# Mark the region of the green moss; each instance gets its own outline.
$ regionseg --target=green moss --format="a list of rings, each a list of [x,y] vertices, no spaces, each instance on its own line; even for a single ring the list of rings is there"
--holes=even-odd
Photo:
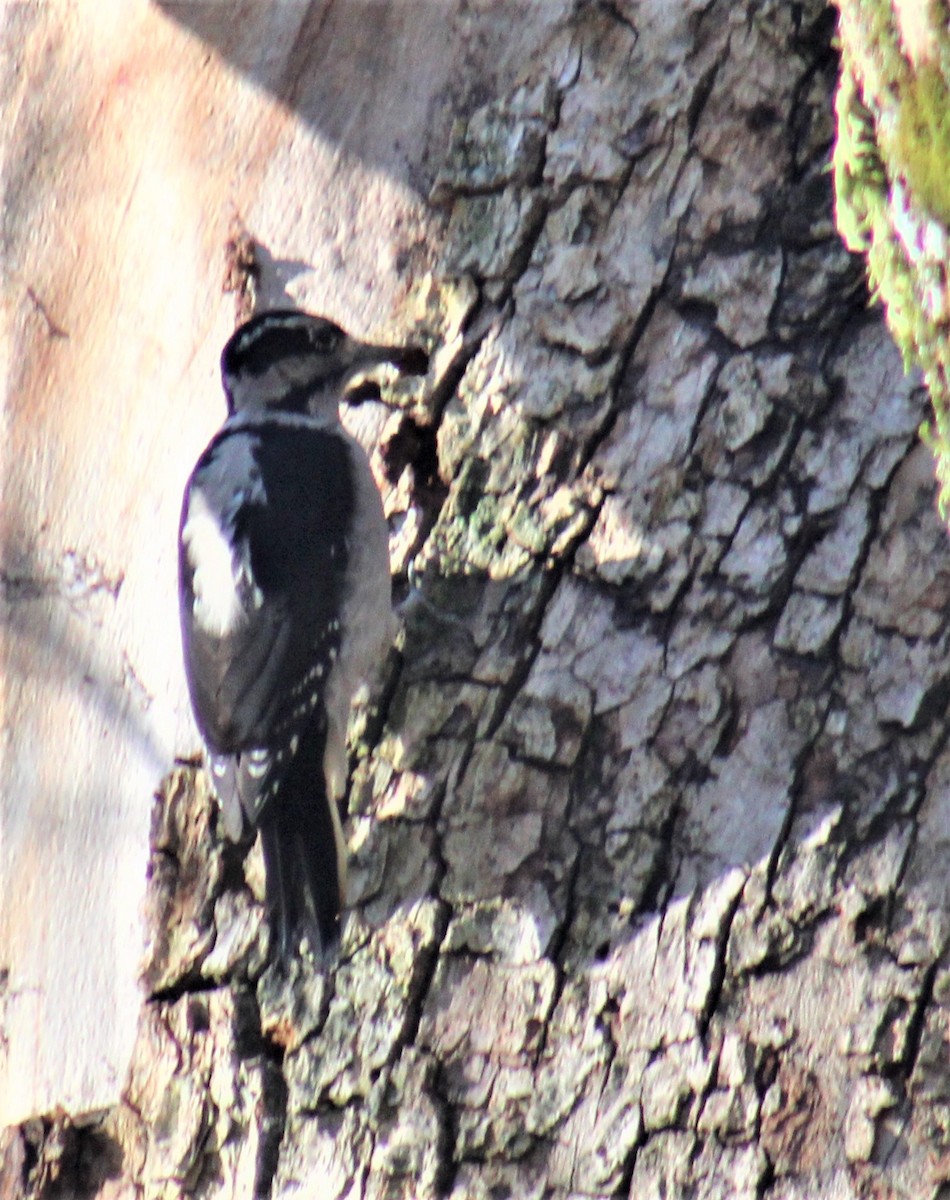
[[[920,348],[928,331],[921,326],[923,316],[915,291],[910,265],[893,231],[889,200],[888,174],[877,143],[873,117],[863,101],[851,71],[844,69],[836,98],[838,133],[833,158],[836,224],[849,249],[864,252],[867,257],[869,281],[873,298],[885,306],[889,326],[908,367],[920,363]]]
[[[924,65],[914,74],[909,76],[901,90],[893,148],[895,165],[904,175],[916,202],[945,225],[950,225],[950,91],[938,67],[934,65]]]
[[[945,518],[950,510],[950,349],[944,312],[948,310],[946,271],[938,240],[927,236],[930,222],[950,228],[950,89],[939,63],[950,58],[950,40],[936,23],[938,59],[914,69],[905,57],[889,0],[841,0],[842,71],[836,101],[838,132],[833,158],[837,225],[849,249],[865,253],[873,298],[885,306],[887,323],[908,367],[921,367],[932,400],[933,417],[920,433],[935,455],[941,510]],[[906,247],[896,229],[898,219],[905,228]]]
[[[838,128],[833,160],[836,224],[849,249],[856,251],[867,251],[873,246],[873,227],[886,215],[887,193],[886,173],[876,145],[873,118],[861,100],[856,84],[850,72],[843,71],[835,101]]]

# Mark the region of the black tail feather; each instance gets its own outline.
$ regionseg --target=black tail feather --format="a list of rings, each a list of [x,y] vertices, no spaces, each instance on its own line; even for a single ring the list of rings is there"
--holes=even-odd
[[[334,954],[339,942],[343,887],[340,875],[341,849],[338,843],[339,822],[330,806],[336,802],[327,797],[323,773],[323,737],[315,729],[303,738],[290,768],[274,798],[262,812],[259,820],[266,875],[266,903],[271,934],[272,956],[286,969],[304,935],[316,957],[323,962]]]

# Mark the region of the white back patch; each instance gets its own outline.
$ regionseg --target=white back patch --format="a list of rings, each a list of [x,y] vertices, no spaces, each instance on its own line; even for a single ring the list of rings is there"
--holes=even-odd
[[[194,488],[189,498],[187,518],[182,529],[182,539],[188,560],[193,569],[194,617],[198,625],[212,636],[223,637],[237,629],[246,617],[240,598],[239,586],[243,572],[242,565],[238,563],[227,532],[222,527],[217,514],[210,508],[201,489]]]
[[[242,431],[223,438],[213,449],[205,464],[192,480],[186,519],[182,529],[182,539],[190,565],[193,569],[194,617],[202,629],[212,636],[223,637],[237,629],[248,617],[241,597],[243,592],[256,608],[264,599],[253,579],[246,542],[235,548],[231,541],[238,511],[247,502],[264,502],[265,496],[252,449],[254,433]],[[240,427],[240,422],[231,417],[222,431]]]

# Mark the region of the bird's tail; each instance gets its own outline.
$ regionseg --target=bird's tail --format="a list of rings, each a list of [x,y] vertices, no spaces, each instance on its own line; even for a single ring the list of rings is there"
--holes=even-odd
[[[266,876],[266,900],[273,956],[286,969],[302,937],[306,936],[316,957],[324,961],[333,954],[338,944],[345,887],[345,849],[336,801],[327,795],[323,767],[324,731],[315,729],[304,735],[288,772],[272,801],[266,806],[259,819]]]

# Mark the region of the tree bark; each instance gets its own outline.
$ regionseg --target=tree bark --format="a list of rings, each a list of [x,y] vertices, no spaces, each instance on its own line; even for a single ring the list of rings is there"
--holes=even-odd
[[[143,1001],[121,1096],[95,1113],[57,1111],[6,1131],[0,1196],[636,1197],[938,1197],[949,1187],[947,828],[950,558],[934,502],[934,459],[916,435],[928,398],[867,301],[861,261],[844,250],[831,218],[835,14],[821,3],[622,3],[453,10],[443,87],[400,86],[413,148],[400,193],[424,247],[388,230],[413,281],[382,271],[396,326],[426,338],[435,350],[429,380],[397,392],[365,422],[393,528],[392,557],[400,595],[412,560],[420,585],[403,606],[403,632],[376,692],[355,716],[348,814],[350,905],[339,963],[324,975],[304,961],[286,982],[267,966],[258,848],[227,844],[203,772],[184,761],[165,777],[152,813]],[[368,164],[396,179],[393,109],[354,117],[322,70],[337,60],[393,71],[397,28],[430,56],[443,9],[381,4],[376,38],[337,26],[336,55],[324,50],[334,5],[304,11],[283,60],[281,130],[234,158],[270,198],[241,212],[248,231],[231,264],[267,300],[283,288],[280,261],[314,258],[312,215],[287,216],[272,178],[285,164],[302,198],[293,138],[317,129],[338,157],[310,148],[309,167],[350,172],[329,203],[373,205]],[[189,6],[167,10],[202,47],[180,70],[201,74],[205,46],[234,66],[250,59],[254,37]],[[367,215],[335,242],[359,261],[335,283],[375,278],[360,240],[373,224]],[[237,90],[208,121],[211,143],[236,116]],[[296,296],[310,308],[326,301],[319,288]],[[216,395],[206,369],[202,405]]]

